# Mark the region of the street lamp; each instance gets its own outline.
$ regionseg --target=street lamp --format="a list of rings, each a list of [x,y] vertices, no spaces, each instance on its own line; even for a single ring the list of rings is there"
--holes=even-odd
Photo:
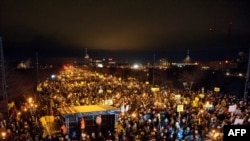
[[[2,132],[1,133],[1,139],[6,139],[6,137],[7,133],[4,131]]]

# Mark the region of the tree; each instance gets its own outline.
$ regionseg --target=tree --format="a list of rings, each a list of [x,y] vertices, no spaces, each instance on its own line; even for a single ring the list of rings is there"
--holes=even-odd
[[[199,81],[202,76],[202,75],[201,71],[195,68],[193,69],[184,69],[179,75],[179,80],[182,84],[186,90],[191,91],[194,84],[199,82]]]

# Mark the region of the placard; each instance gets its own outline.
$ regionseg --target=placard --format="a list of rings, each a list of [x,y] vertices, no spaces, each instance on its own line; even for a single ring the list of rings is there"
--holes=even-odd
[[[182,112],[183,110],[183,105],[177,105],[177,112]]]
[[[175,100],[180,100],[181,96],[182,95],[179,94],[175,95]]]
[[[214,91],[216,92],[220,92],[220,88],[218,87],[214,87]]]
[[[228,110],[229,112],[233,112],[236,111],[237,106],[235,105],[230,105]]]
[[[236,118],[234,122],[234,125],[242,125],[244,121],[245,120],[241,119]]]

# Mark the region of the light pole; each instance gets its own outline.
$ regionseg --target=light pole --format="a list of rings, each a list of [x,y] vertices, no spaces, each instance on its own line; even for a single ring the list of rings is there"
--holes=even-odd
[[[0,36],[0,44],[1,58],[1,66],[2,80],[3,97],[5,99],[6,103],[6,105],[4,106],[7,113],[7,117],[9,117],[8,102],[7,87],[6,82],[5,69],[4,58],[3,47],[2,43],[2,39]]]
[[[246,79],[245,85],[244,96],[245,101],[246,100],[248,96],[249,84],[249,80],[250,66],[250,49],[249,52],[249,57],[247,70]]]
[[[36,76],[37,78],[36,89],[37,87],[38,86],[40,82],[39,75],[39,67],[38,56],[38,52],[36,52]],[[40,98],[40,92],[38,91],[38,97]],[[35,97],[36,99],[37,97],[37,96]]]

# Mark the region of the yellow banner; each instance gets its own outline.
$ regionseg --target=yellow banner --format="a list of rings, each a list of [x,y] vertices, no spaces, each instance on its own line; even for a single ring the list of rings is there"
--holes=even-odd
[[[218,87],[214,87],[214,91],[217,92],[221,91],[220,90],[220,88]]]
[[[175,95],[175,99],[177,100],[181,99],[181,95],[180,94],[176,94],[178,95]]]
[[[183,107],[185,106],[182,105],[177,105],[177,112],[182,112],[183,111]]]

